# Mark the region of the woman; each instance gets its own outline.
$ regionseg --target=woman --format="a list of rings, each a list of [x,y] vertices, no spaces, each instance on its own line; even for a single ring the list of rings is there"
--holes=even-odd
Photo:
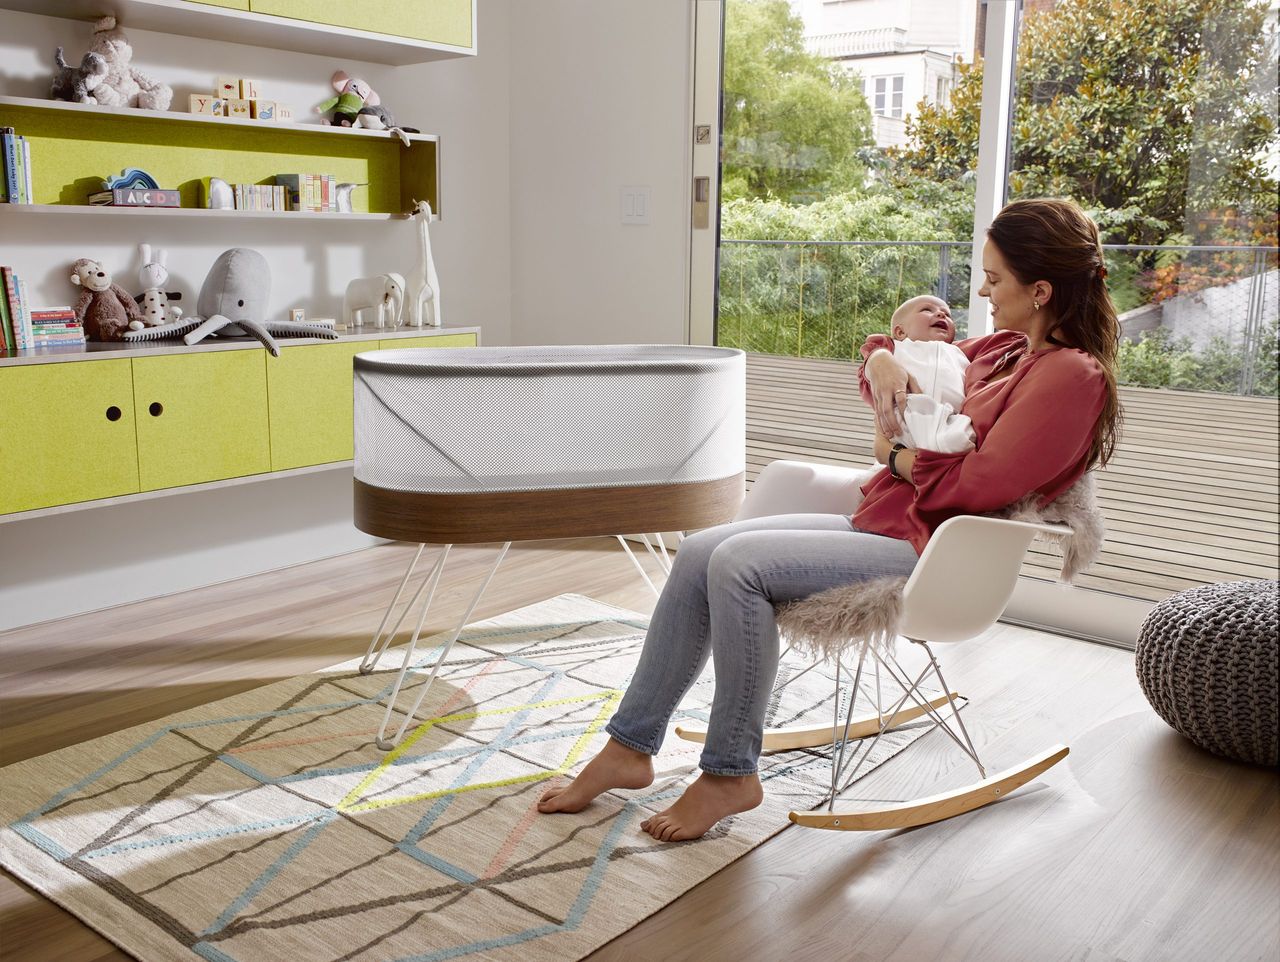
[[[877,334],[863,346],[862,392],[877,413],[876,456],[888,466],[863,487],[865,498],[854,516],[803,514],[767,517],[707,529],[683,541],[653,616],[633,681],[607,729],[612,739],[570,784],[548,790],[537,805],[543,813],[581,811],[597,794],[614,788],[641,789],[654,780],[651,758],[659,750],[670,717],[711,656],[716,672],[716,689],[698,778],[670,808],[642,822],[641,828],[664,842],[700,837],[721,818],[757,807],[764,797],[757,769],[766,709],[776,674],[779,647],[773,607],[858,579],[909,575],[933,530],[950,516],[994,511],[1036,491],[1046,502],[1055,499],[1094,464],[1105,464],[1113,449],[1120,416],[1113,367],[1118,338],[1118,319],[1104,285],[1105,272],[1097,228],[1076,205],[1062,200],[1012,202],[992,222],[983,253],[981,295],[989,298],[996,333],[959,343],[968,358],[963,411],[973,422],[977,447],[964,455],[892,448],[886,439],[899,432],[894,399],[908,392],[908,377],[892,357],[893,340]]]

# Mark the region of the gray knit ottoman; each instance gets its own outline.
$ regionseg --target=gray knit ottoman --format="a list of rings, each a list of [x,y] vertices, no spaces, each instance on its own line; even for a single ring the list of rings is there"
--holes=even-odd
[[[1143,623],[1136,648],[1136,670],[1143,692],[1156,712],[1177,731],[1208,751],[1238,760],[1272,766],[1280,765],[1280,643],[1277,625],[1277,581],[1249,581],[1204,586],[1175,594],[1156,605]]]

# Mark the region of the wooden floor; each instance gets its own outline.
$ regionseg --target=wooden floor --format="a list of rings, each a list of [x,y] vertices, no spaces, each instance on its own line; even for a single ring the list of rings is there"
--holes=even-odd
[[[688,962],[892,960],[896,962],[1057,960],[1195,962],[1276,959],[1280,945],[1280,775],[1212,757],[1179,738],[1150,712],[1137,687],[1129,652],[1001,625],[982,639],[943,652],[949,680],[976,700],[968,713],[969,730],[995,770],[1061,740],[1073,748],[1068,760],[1002,803],[957,819],[909,831],[862,835],[788,829],[591,956],[592,962]],[[1,761],[5,764],[349,658],[362,651],[407,559],[405,546],[385,546],[264,576],[0,634]],[[647,612],[653,600],[613,541],[598,540],[516,548],[474,616],[479,619],[570,590]],[[0,959],[4,962],[86,962],[128,958],[73,917],[0,873]],[[911,797],[972,780],[967,761],[936,731],[859,783],[860,797],[883,799]],[[440,631],[457,616],[488,561],[486,548],[462,548],[428,627]]]
[[[1099,499],[1107,520],[1108,536],[1099,564],[1075,582],[1081,586],[1153,601],[1204,583],[1276,577],[1280,547],[1280,406],[1278,400],[1136,388],[1121,388],[1125,419],[1121,442],[1109,467],[1098,474]],[[848,362],[749,354],[747,417],[748,473],[751,478],[772,459],[787,458],[860,466],[872,464],[873,420],[869,409],[858,396],[856,369]],[[1059,566],[1046,549],[1035,549],[1023,574],[1053,578]]]

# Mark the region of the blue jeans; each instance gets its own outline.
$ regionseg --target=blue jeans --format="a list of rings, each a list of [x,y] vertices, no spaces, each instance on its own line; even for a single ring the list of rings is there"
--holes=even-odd
[[[653,755],[659,751],[672,713],[712,657],[717,681],[706,740],[700,761],[701,770],[715,775],[740,776],[756,773],[767,707],[777,672],[780,647],[773,606],[800,599],[828,588],[874,578],[909,575],[918,560],[913,547],[906,541],[860,531],[843,515],[797,514],[752,519],[704,530],[681,542],[669,577],[652,617],[636,671],[619,707],[606,729],[613,739],[634,750]]]

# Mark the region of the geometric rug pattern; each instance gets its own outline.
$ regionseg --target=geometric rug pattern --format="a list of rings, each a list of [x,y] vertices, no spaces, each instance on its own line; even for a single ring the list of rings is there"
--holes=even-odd
[[[766,802],[756,810],[723,821],[699,841],[665,845],[638,831],[639,822],[669,804],[695,775],[699,746],[668,735],[649,789],[607,793],[579,815],[540,816],[533,807],[549,781],[577,770],[607,739],[602,731],[626,687],[644,636],[645,617],[580,596],[566,595],[467,626],[398,749],[384,754],[372,742],[395,671],[358,674],[359,658],[311,675],[295,677],[0,770],[0,864],[140,959],[218,962],[442,962],[446,960],[578,960],[787,826],[787,811],[819,805],[829,778],[827,751],[774,752],[761,760]],[[830,720],[835,696],[831,674],[784,660],[779,680],[799,675],[770,706],[770,724]],[[709,667],[672,720],[705,719],[714,683]],[[885,735],[864,771],[882,763],[928,729],[920,724]],[[410,700],[440,654],[441,637],[426,643],[405,688]]]

